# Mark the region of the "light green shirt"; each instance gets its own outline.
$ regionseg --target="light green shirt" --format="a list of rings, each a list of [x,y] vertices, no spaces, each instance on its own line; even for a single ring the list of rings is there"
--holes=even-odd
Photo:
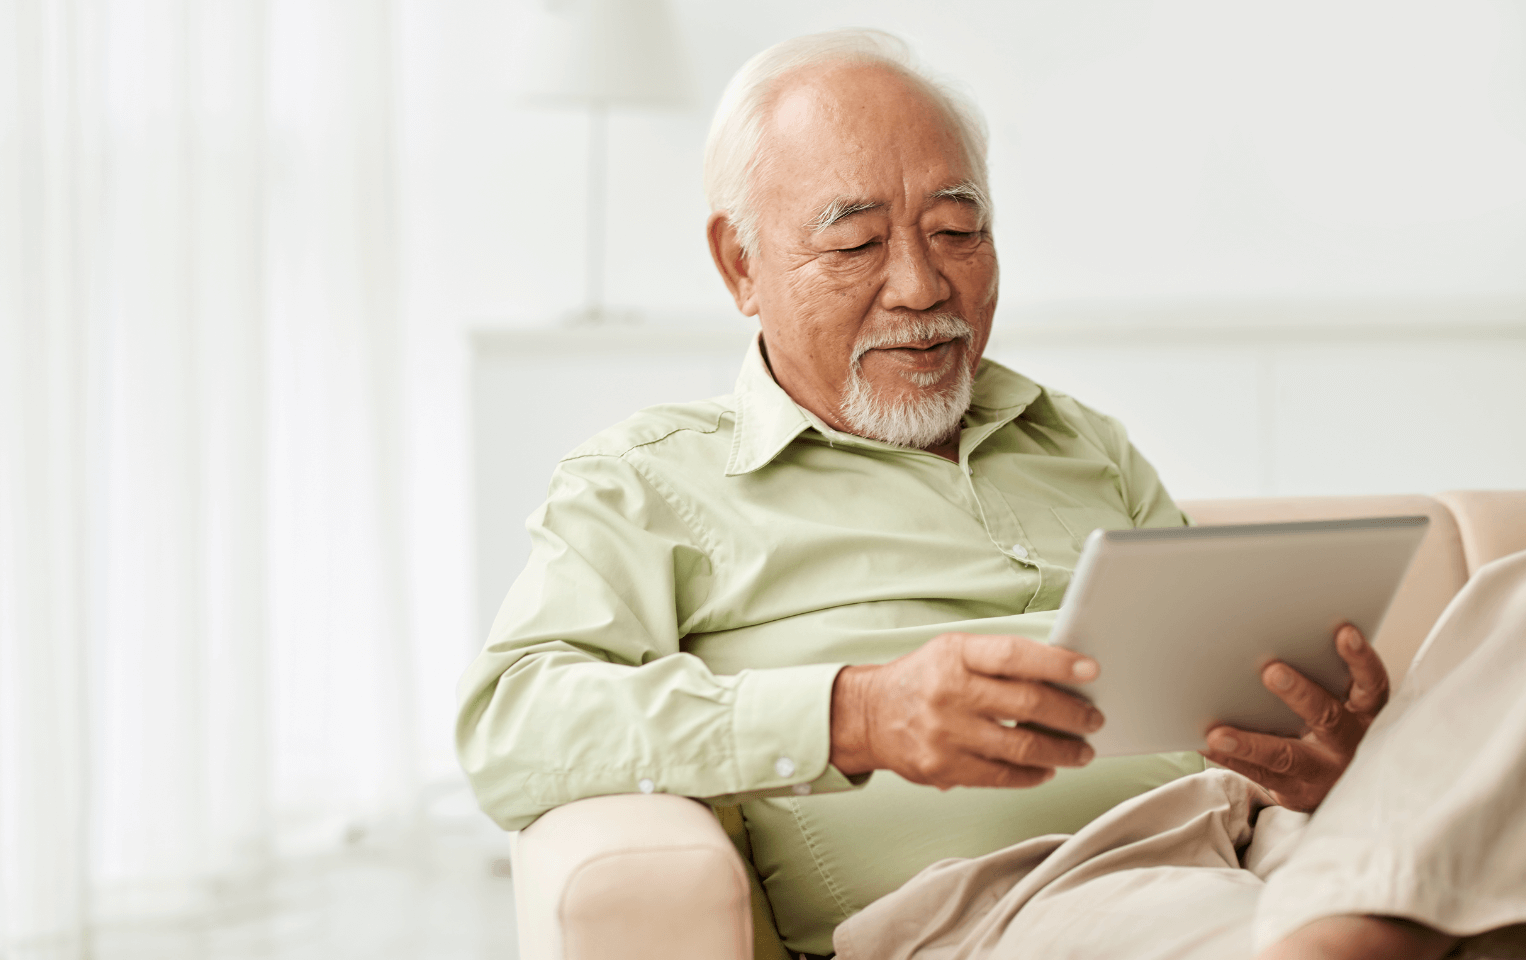
[[[1203,766],[1196,754],[1101,760],[1031,790],[936,790],[878,771],[861,790],[828,764],[830,687],[842,664],[891,661],[945,631],[1047,636],[1086,534],[1095,527],[1180,526],[1185,519],[1117,421],[988,360],[981,364],[955,463],[932,454],[837,432],[799,406],[773,381],[755,343],[731,396],[645,410],[580,446],[558,464],[544,506],[528,521],[533,555],[500,610],[485,648],[463,678],[457,749],[484,810],[506,829],[522,828],[556,805],[594,795],[656,790],[742,806],[754,859],[787,946],[826,955],[834,926],[938,858],[979,855],[1040,834],[1074,831],[1118,802]]]

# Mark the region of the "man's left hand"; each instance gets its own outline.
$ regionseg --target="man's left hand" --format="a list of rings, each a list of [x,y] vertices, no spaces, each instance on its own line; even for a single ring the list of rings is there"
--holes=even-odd
[[[1322,802],[1350,761],[1373,719],[1388,701],[1389,679],[1382,661],[1357,628],[1347,624],[1335,632],[1337,650],[1350,669],[1351,679],[1344,701],[1335,698],[1317,684],[1280,661],[1265,666],[1261,681],[1307,723],[1307,733],[1296,739],[1240,730],[1226,725],[1212,728],[1207,735],[1208,749],[1200,752],[1210,760],[1249,777],[1269,790],[1278,804],[1295,810],[1312,811]]]

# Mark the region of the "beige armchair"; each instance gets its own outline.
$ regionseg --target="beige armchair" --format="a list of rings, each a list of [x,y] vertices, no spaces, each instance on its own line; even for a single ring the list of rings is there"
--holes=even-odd
[[[556,808],[520,834],[513,851],[513,872],[521,958],[708,958],[712,960],[749,960],[754,955],[752,906],[756,881],[709,806],[672,794],[630,794],[591,798]]]
[[[750,960],[782,960],[789,957],[774,929],[771,912],[749,862],[746,835],[735,807],[714,811],[701,803],[675,796],[634,794],[593,798],[559,807],[520,833],[512,861],[522,960]],[[1278,498],[1183,502],[1182,507],[1202,525],[1425,513],[1433,523],[1375,643],[1397,684],[1432,625],[1472,572],[1493,559],[1526,549],[1526,491],[1465,491],[1438,495]]]

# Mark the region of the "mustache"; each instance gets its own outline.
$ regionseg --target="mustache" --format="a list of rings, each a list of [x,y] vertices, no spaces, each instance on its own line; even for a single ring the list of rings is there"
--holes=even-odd
[[[967,345],[973,341],[975,330],[968,321],[953,312],[910,317],[887,326],[866,332],[855,341],[851,359],[852,365],[858,366],[862,356],[870,350],[893,346],[913,341],[932,340],[963,340]]]

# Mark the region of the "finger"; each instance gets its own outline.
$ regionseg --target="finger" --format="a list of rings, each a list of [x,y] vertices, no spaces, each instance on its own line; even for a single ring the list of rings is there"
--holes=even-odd
[[[1095,756],[1095,750],[1083,740],[1055,735],[1049,732],[1021,726],[1010,727],[994,723],[984,723],[973,729],[966,749],[988,759],[1016,766],[1033,767],[1078,767],[1088,764]]]
[[[1220,726],[1210,731],[1207,738],[1209,749],[1202,752],[1207,758],[1246,776],[1277,794],[1279,803],[1298,809],[1311,809],[1318,804],[1341,772],[1330,764],[1327,757],[1301,741],[1249,732],[1226,726]]]
[[[1010,788],[1022,788],[1036,786],[1053,779],[1057,771],[1052,767],[1042,767],[1015,765],[977,757],[970,757],[968,785]]]
[[[909,780],[946,789],[957,786],[976,787],[1020,788],[1036,786],[1053,778],[1056,773],[1055,768],[1014,765],[976,755],[964,755],[954,760],[947,760],[919,769],[896,769],[897,773]]]
[[[1004,635],[952,634],[960,642],[964,666],[971,671],[989,676],[1013,679],[1038,680],[1063,684],[1085,683],[1095,679],[1100,672],[1096,661],[1081,654],[1021,637]]]
[[[1346,624],[1336,632],[1336,644],[1338,652],[1349,668],[1352,680],[1347,697],[1347,707],[1352,711],[1369,716],[1376,715],[1388,701],[1390,687],[1388,673],[1380,657],[1355,626]]]
[[[1215,762],[1252,780],[1271,792],[1279,804],[1293,810],[1304,811],[1312,810],[1318,803],[1319,793],[1308,784],[1267,770],[1234,757],[1216,758],[1210,751],[1203,754]]]
[[[1359,738],[1360,730],[1353,730],[1354,721],[1342,702],[1331,695],[1316,683],[1284,663],[1274,662],[1263,670],[1262,677],[1264,685],[1292,709],[1308,726],[1311,732],[1321,739],[1341,741],[1355,733]]]
[[[1100,711],[1079,697],[1044,683],[999,679],[978,675],[970,678],[966,693],[969,708],[989,719],[1033,723],[1057,731],[1082,736],[1094,732],[1103,725],[1104,718]]]
[[[1272,774],[1296,780],[1306,780],[1319,774],[1320,766],[1309,745],[1294,739],[1246,731],[1227,726],[1217,726],[1207,734],[1208,754],[1214,761],[1229,765],[1226,761],[1231,759],[1261,768]]]

